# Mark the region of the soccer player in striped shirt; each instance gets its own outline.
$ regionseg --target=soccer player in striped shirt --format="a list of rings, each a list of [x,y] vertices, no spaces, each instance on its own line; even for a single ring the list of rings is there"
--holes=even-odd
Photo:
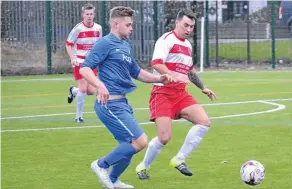
[[[210,127],[210,122],[208,116],[202,107],[186,90],[186,83],[176,83],[162,84],[158,83],[153,86],[149,102],[150,104],[150,120],[155,121],[157,128],[157,136],[150,141],[144,159],[136,168],[137,175],[141,180],[149,179],[149,172],[150,166],[154,159],[161,151],[164,146],[168,143],[171,138],[172,132],[172,120],[183,118],[191,122],[193,125],[190,129],[180,150],[170,161],[170,165],[176,168],[181,174],[188,176],[192,176],[192,172],[188,168],[185,162],[186,158],[195,150],[202,140],[204,136],[208,131]],[[174,78],[183,78],[183,80],[192,82],[194,84],[213,101],[216,97],[215,93],[206,87],[199,78],[194,69],[192,57],[192,48],[191,44],[187,39],[192,33],[195,23],[195,14],[189,10],[182,10],[177,14],[176,23],[176,28],[172,31],[164,34],[156,41],[152,62],[152,66],[156,75],[165,74],[173,75]]]
[[[133,156],[147,146],[147,137],[133,115],[133,110],[129,104],[126,95],[137,88],[131,79],[133,78],[145,83],[166,83],[174,81],[168,74],[154,75],[140,68],[137,64],[133,56],[131,47],[127,40],[133,29],[133,18],[134,11],[128,7],[114,7],[110,12],[110,17],[109,21],[111,29],[110,33],[96,42],[92,50],[82,65],[79,73],[91,84],[98,89],[98,93],[94,108],[98,117],[112,134],[119,144],[112,152],[102,158],[96,160],[91,163],[91,167],[101,182],[105,187],[110,189],[117,188],[134,188],[133,186],[122,182],[119,179],[120,175],[124,172],[129,165]],[[98,79],[91,70],[96,68],[98,66]],[[110,173],[107,172],[111,168]]]
[[[72,102],[76,95],[76,112],[75,123],[84,123],[83,116],[83,110],[85,99],[86,94],[88,95],[92,95],[95,93],[96,89],[85,80],[79,73],[80,66],[83,62],[96,41],[102,37],[102,27],[98,24],[94,23],[95,7],[91,4],[85,4],[82,8],[83,21],[79,23],[73,28],[68,37],[66,41],[66,48],[67,52],[70,57],[72,66],[72,70],[74,77],[78,82],[78,88],[74,87],[75,86],[70,86],[69,90],[68,103]],[[93,71],[95,75],[97,75],[97,71],[95,68]]]

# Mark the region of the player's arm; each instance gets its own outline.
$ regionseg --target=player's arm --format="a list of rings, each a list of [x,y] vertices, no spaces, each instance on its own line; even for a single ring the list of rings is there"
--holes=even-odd
[[[157,40],[154,48],[153,57],[151,63],[152,68],[154,69],[161,74],[167,74],[171,75],[172,73],[164,64],[167,57],[169,53],[170,49],[170,48],[166,40],[160,38],[160,39]]]
[[[215,98],[216,100],[216,95],[213,91],[209,89],[204,85],[202,81],[199,77],[197,73],[193,70],[189,72],[188,75],[189,80],[200,89],[201,89],[201,91],[205,94],[213,101]]]
[[[171,45],[169,45],[167,40],[164,40],[163,38],[159,38],[161,39],[158,39],[155,45],[153,56],[151,63],[152,68],[156,70],[158,73],[163,74],[167,74],[171,76],[175,79],[176,82],[187,83],[189,82],[187,78],[188,77],[183,77],[180,75],[175,74],[170,70],[169,70],[165,64],[165,62],[169,53],[171,48],[172,48]]]
[[[137,78],[137,80],[138,80],[145,83],[166,83],[175,81],[171,76],[167,74],[163,74],[159,76],[152,74],[142,69],[141,69],[139,74]]]
[[[206,88],[203,83],[201,79],[199,77],[197,73],[193,70],[192,70],[188,73],[188,77],[190,81],[200,89],[203,90],[205,88]]]
[[[70,58],[72,66],[73,65],[79,65],[77,61],[77,57],[74,55],[73,51],[73,47],[78,37],[79,31],[77,30],[77,26],[75,26],[71,31],[69,34],[65,43],[66,50]]]
[[[160,63],[154,64],[152,60],[152,68],[154,69],[161,74],[167,74],[172,75],[172,71],[169,70],[165,65],[166,64]]]
[[[69,44],[66,43],[66,46],[65,44],[67,53],[69,55],[71,62],[72,64],[73,62],[73,60],[76,59],[75,55],[73,53],[73,47],[72,49],[73,46]]]
[[[92,70],[96,68],[100,63],[104,61],[108,53],[106,46],[107,45],[103,42],[102,41],[95,43],[95,44],[89,54],[81,65],[80,71],[79,72],[88,83],[97,88],[98,92],[98,101],[102,103],[102,104],[106,104],[107,101],[109,97],[109,93],[103,82],[99,80],[99,78],[95,76]]]
[[[130,74],[133,78],[145,83],[166,83],[175,81],[171,76],[167,74],[163,74],[159,76],[152,74],[140,68],[133,57],[132,56],[132,61],[130,69]]]
[[[82,64],[79,72],[87,82],[96,88],[105,88],[105,87],[102,81],[99,80],[95,75],[91,68],[86,66],[82,66],[85,64]]]

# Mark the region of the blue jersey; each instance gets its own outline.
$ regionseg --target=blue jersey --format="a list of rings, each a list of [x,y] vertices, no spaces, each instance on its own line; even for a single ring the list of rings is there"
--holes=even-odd
[[[99,78],[104,84],[108,90],[111,95],[124,95],[131,92],[136,89],[136,87],[131,78],[137,79],[141,69],[137,64],[132,55],[131,45],[126,41],[118,38],[114,34],[110,33],[97,41],[94,45],[88,56],[82,64],[81,67],[89,67],[92,69],[98,68],[98,72]]]

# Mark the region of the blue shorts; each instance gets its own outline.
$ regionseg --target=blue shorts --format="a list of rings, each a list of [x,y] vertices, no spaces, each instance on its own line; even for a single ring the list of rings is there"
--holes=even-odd
[[[119,143],[124,142],[131,142],[133,138],[134,139],[138,138],[144,133],[141,127],[135,119],[133,115],[133,110],[129,104],[128,105],[128,101],[125,97],[121,99],[109,100],[106,106],[101,104],[96,101],[95,104],[94,108],[96,113],[99,118],[112,134]]]

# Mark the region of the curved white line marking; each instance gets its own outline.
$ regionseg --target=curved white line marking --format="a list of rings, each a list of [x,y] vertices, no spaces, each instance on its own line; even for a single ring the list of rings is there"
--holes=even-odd
[[[285,105],[280,104],[266,101],[260,100],[259,100],[255,102],[257,102],[277,106],[276,108],[264,111],[255,112],[240,114],[236,114],[228,115],[224,116],[210,117],[210,119],[218,119],[229,118],[246,116],[262,114],[275,112],[278,111],[285,109]],[[105,126],[103,125],[98,125],[96,126],[85,126],[67,127],[48,128],[42,128],[24,129],[6,130],[1,130],[1,133],[8,132],[19,132],[38,131],[49,131],[56,130],[75,129],[94,128],[101,128]],[[152,122],[143,122],[138,124],[142,125],[146,125],[155,124]],[[183,119],[179,120],[174,120],[174,122],[185,122],[188,120],[184,120]],[[241,104],[244,104],[253,102],[255,101],[246,101],[246,103],[242,102]],[[222,102],[221,105],[223,104]]]
[[[202,106],[210,106],[227,105],[242,104],[255,103],[259,102],[276,101],[288,101],[292,100],[292,98],[287,98],[289,99],[278,99],[262,100],[248,101],[230,102],[221,103],[207,104],[202,104]],[[22,119],[30,118],[45,117],[61,116],[68,115],[74,115],[77,113],[61,113],[57,114],[46,114],[30,115],[26,116],[12,117],[7,117],[1,118],[1,120],[5,120]],[[134,108],[134,110],[147,110],[150,108]],[[85,114],[94,113],[96,112],[83,112]]]

